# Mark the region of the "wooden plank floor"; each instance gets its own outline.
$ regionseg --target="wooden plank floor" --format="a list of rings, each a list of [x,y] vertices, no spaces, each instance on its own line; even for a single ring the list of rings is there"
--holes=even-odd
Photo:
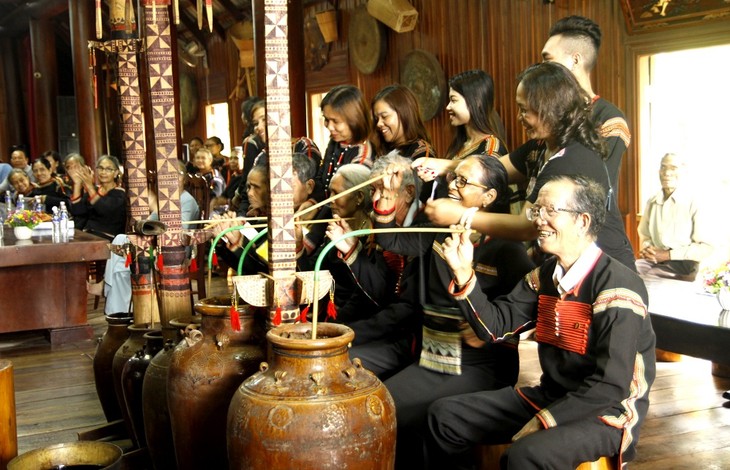
[[[78,432],[103,424],[105,420],[95,390],[91,361],[97,344],[95,340],[82,341],[52,348],[41,331],[0,335],[0,357],[13,361],[15,376],[19,453],[48,445],[76,441]],[[643,427],[638,448],[638,458],[628,466],[633,470],[676,469],[730,469],[730,405],[722,397],[722,392],[730,388],[730,380],[711,376],[711,363],[685,356],[682,361],[674,363],[658,363],[657,378],[652,389],[649,416]],[[534,383],[539,379],[540,371],[534,342],[523,342],[521,349],[521,366],[520,383]],[[98,336],[104,333],[106,326],[103,316],[103,305],[92,311],[93,301],[89,297],[89,321]],[[224,278],[214,278],[212,292],[219,295],[228,292]]]

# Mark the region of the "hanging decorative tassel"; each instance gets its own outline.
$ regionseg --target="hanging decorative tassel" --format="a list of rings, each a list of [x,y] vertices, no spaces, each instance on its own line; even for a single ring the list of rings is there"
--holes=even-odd
[[[277,306],[276,308],[274,317],[272,322],[274,326],[278,326],[282,324],[282,319],[281,308],[278,299],[277,300]]]
[[[337,314],[334,302],[334,289],[332,288],[331,287],[329,296],[330,298],[327,306],[327,310],[326,315],[328,320],[329,319],[336,320]]]
[[[189,267],[189,272],[194,273],[198,271],[198,267],[196,258],[192,258]]]
[[[201,31],[203,28],[203,0],[197,0],[197,7],[196,5],[197,17],[198,27]]]
[[[213,30],[213,4],[212,6],[213,1],[211,0],[207,0],[205,1],[206,5],[206,10],[208,22],[209,30],[212,34]]]
[[[237,307],[237,294],[236,289],[234,284],[231,302],[232,302],[231,308],[230,310],[231,326],[234,331],[241,331],[241,325],[240,316]]]
[[[163,255],[161,251],[159,251],[157,255],[156,262],[158,271],[162,272],[164,266]]]
[[[217,267],[219,266],[217,254],[215,251],[212,256],[212,257],[211,261],[213,266]]]
[[[95,0],[95,14],[96,38],[101,40],[102,36],[102,19],[101,0]]]
[[[132,258],[131,251],[128,246],[126,250],[125,268],[129,268],[130,267],[132,263]]]
[[[309,312],[309,308],[310,308],[309,304],[307,304],[304,309],[300,312],[300,317],[299,319],[300,323],[306,323],[308,320],[307,316]]]

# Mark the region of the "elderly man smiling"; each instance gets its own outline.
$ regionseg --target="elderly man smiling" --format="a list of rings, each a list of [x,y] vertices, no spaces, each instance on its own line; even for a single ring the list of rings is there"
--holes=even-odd
[[[629,461],[634,456],[639,427],[647,413],[649,389],[655,377],[655,337],[647,310],[647,293],[642,281],[636,273],[601,251],[595,244],[596,235],[605,217],[605,191],[596,182],[579,175],[551,177],[540,190],[535,204],[528,209],[527,216],[538,230],[538,242],[545,253],[552,255],[543,265],[530,273],[506,296],[489,300],[478,286],[471,264],[474,249],[466,233],[456,233],[444,243],[444,255],[454,275],[451,291],[462,313],[481,340],[500,341],[534,326],[542,373],[539,385],[473,393],[442,399],[434,403],[429,410],[429,425],[436,445],[428,447],[435,455],[431,464],[436,468],[448,461],[453,465],[459,458],[468,458],[470,448],[477,444],[500,444],[515,441],[502,457],[502,467],[511,469],[574,468],[582,462],[597,460],[600,456],[615,456]]]

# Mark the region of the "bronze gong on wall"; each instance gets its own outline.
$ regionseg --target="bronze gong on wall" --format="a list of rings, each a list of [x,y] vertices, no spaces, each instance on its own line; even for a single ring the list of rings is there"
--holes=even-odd
[[[444,72],[437,58],[429,52],[419,49],[415,49],[406,55],[401,68],[400,79],[401,84],[407,86],[415,95],[420,107],[421,116],[424,121],[432,119],[440,110],[445,97],[448,93],[447,84]]]
[[[386,42],[387,38],[385,26],[368,13],[364,4],[351,12],[348,32],[349,36],[348,40],[350,53],[350,58],[358,70],[364,74],[371,74],[381,66],[385,59],[387,47]]]

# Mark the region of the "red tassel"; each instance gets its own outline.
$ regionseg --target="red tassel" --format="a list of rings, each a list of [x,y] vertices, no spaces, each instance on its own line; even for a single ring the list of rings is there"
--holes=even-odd
[[[327,307],[327,319],[337,320],[336,319],[337,315],[336,309],[334,303],[332,299],[329,300]]]
[[[282,323],[281,308],[280,306],[277,306],[273,320],[273,322],[274,326],[278,326]]]
[[[160,252],[157,257],[157,267],[158,271],[162,271],[163,269],[164,264],[163,257],[162,253]]]
[[[240,316],[238,311],[236,307],[232,305],[230,309],[231,326],[234,331],[240,331],[241,329],[241,325]]]
[[[300,312],[300,320],[299,318],[300,323],[305,323],[309,320],[307,320],[307,315],[309,311],[309,305],[306,305],[304,309]]]
[[[218,265],[218,258],[216,253],[214,252],[212,256],[212,265],[217,267]]]
[[[126,255],[125,264],[125,268],[129,268],[131,266],[132,262],[132,256],[130,251],[127,251]]]
[[[194,273],[198,271],[198,267],[196,258],[192,258],[189,267],[189,271],[192,273]]]

